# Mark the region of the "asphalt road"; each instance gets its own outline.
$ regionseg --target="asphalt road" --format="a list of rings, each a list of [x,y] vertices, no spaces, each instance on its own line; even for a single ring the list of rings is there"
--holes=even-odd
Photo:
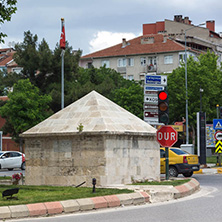
[[[3,176],[8,176],[6,177],[11,176],[16,173],[22,173],[25,177],[25,170],[22,170],[18,168],[13,169],[15,170],[10,171],[7,169],[2,169],[1,168],[0,173],[1,178]]]
[[[84,213],[80,213],[43,218],[30,218],[18,220],[9,220],[12,221],[41,222],[110,222],[161,222],[159,221],[168,222],[209,222],[217,222],[222,221],[222,216],[221,212],[222,206],[222,174],[218,174],[214,175],[193,175],[200,183],[202,190],[188,197],[182,198],[178,200],[173,200],[168,202],[138,206],[134,206],[111,209],[102,210]]]

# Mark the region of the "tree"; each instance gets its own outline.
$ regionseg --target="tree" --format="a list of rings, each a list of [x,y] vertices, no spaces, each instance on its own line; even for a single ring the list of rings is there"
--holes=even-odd
[[[52,73],[52,68],[53,56],[52,52],[49,47],[48,43],[47,43],[44,38],[39,45],[38,47],[39,61],[37,74],[35,77],[35,82],[39,89],[44,93],[46,92],[47,84],[46,79],[47,81],[48,75],[49,77]]]
[[[143,92],[142,88],[134,82],[124,79],[119,73],[112,69],[106,68],[105,66],[98,69],[92,67],[89,69],[80,68],[78,64],[81,54],[81,50],[75,51],[70,47],[68,42],[66,42],[66,46],[64,60],[64,102],[66,106],[72,103],[85,95],[91,91],[95,90],[111,100],[115,98],[115,102],[118,103],[118,98],[117,94],[120,93],[121,95],[120,105],[124,105],[129,111],[142,118],[143,114],[143,110],[141,96]],[[37,35],[33,35],[30,31],[24,33],[24,42],[16,45],[17,52],[15,55],[15,60],[17,64],[23,68],[23,78],[30,78],[32,83],[39,87],[41,93],[50,95],[52,99],[50,106],[54,113],[61,109],[61,50],[58,43],[53,51],[50,50],[47,42],[43,39],[39,45],[37,41],[38,39]],[[129,98],[137,100],[136,106],[133,106],[132,102]],[[121,88],[120,92],[114,91]],[[140,95],[135,99],[135,98],[137,93]],[[124,97],[127,103],[124,103]]]
[[[6,104],[0,107],[0,114],[5,120],[6,118],[6,123],[3,127],[3,131],[6,135],[6,133],[10,133],[14,139],[18,142],[19,134],[23,132],[47,118],[51,113],[49,109],[49,104],[51,101],[51,97],[47,95],[41,95],[38,88],[33,85],[28,79],[24,80],[19,80],[18,83],[13,86],[13,92],[8,94],[9,99]]]
[[[143,89],[140,84],[133,81],[127,80],[122,77],[119,73],[112,69],[104,67],[99,67],[99,69],[92,67],[90,69],[86,69],[80,68],[75,76],[75,81],[71,90],[70,97],[71,95],[73,100],[72,102],[82,97],[91,91],[95,90],[104,96],[108,98],[129,111],[135,115],[141,118],[143,117]]]
[[[52,99],[50,106],[54,112],[60,110],[61,106],[61,50],[58,43],[53,51],[51,51],[48,44],[44,38],[39,45],[38,43],[38,36],[33,34],[29,31],[26,32],[24,32],[24,39],[22,43],[16,44],[15,48],[16,52],[14,58],[16,62],[19,66],[23,67],[21,78],[29,78],[32,83],[40,89],[41,93],[51,95]],[[69,46],[67,41],[66,46],[64,61],[64,67],[65,79],[64,83],[65,87],[65,104],[67,105],[73,101],[70,93],[74,83],[75,77],[74,77],[77,72],[79,59],[81,55],[81,51],[79,50],[74,53],[72,47]]]
[[[14,15],[15,11],[16,13],[17,7],[14,6],[17,4],[17,0],[2,0],[0,4],[0,26],[6,21],[10,21],[12,16],[13,13]],[[2,32],[0,32],[0,43],[4,42],[3,38],[8,36]]]
[[[200,111],[200,88],[204,90],[202,94],[202,103],[203,111],[206,112],[206,116],[208,121],[212,121],[216,116],[216,104],[222,104],[222,100],[221,95],[222,91],[221,87],[222,79],[222,74],[221,70],[217,66],[217,57],[215,54],[208,51],[206,54],[202,54],[199,56],[198,61],[194,61],[193,57],[189,57],[187,64],[188,105],[189,122],[189,126],[194,129],[196,129],[196,113]],[[182,66],[174,70],[168,77],[169,106],[170,122],[181,121],[182,117],[185,117],[185,104],[186,100],[185,77],[185,68],[183,63]]]
[[[120,89],[116,89],[114,92],[114,96],[113,101],[130,112],[142,119],[143,119],[143,106],[144,94],[143,89],[138,83],[132,82],[135,84],[131,84],[128,88],[121,87]]]
[[[14,84],[15,83],[20,79],[19,75],[17,73],[13,73],[7,74],[7,72],[6,71],[2,72],[0,70],[0,95],[5,95],[3,96],[7,95],[8,91],[11,90]]]
[[[24,40],[22,43],[18,44],[15,45],[15,48],[16,52],[14,56],[15,62],[21,67],[23,67],[22,74],[25,78],[29,78],[31,82],[32,83],[36,85],[36,75],[39,68],[39,54],[37,50],[37,42],[38,38],[37,35],[34,35],[29,31],[25,32],[24,33]]]

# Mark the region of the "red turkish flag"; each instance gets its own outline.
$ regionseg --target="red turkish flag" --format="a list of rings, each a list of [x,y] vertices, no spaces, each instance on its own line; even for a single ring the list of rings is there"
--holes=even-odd
[[[65,39],[65,32],[64,21],[62,21],[62,28],[60,40],[60,47],[61,49],[65,49],[66,44]]]

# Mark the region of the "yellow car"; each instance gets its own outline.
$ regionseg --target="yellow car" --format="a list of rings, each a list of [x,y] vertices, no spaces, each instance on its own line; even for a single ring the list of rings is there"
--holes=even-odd
[[[186,177],[190,177],[193,175],[193,171],[198,171],[200,167],[199,161],[198,160],[198,156],[193,154],[188,153],[185,151],[179,148],[174,147],[170,147],[169,150],[169,176],[172,177],[177,177],[179,173],[180,174],[184,174],[182,175]],[[160,150],[160,168],[161,174],[165,174],[165,148],[161,147]]]

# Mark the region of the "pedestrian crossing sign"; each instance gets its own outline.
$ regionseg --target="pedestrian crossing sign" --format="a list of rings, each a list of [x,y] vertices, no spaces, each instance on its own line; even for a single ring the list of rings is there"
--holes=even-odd
[[[218,130],[222,129],[222,119],[213,119],[213,128],[214,130]]]

